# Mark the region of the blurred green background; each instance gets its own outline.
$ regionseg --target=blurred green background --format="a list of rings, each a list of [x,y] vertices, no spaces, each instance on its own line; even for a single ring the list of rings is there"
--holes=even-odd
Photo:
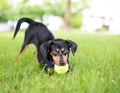
[[[61,28],[65,28],[65,30],[69,31],[73,28],[79,28],[81,32],[82,31],[94,32],[95,31],[99,32],[101,31],[105,31],[109,32],[113,34],[120,34],[120,26],[119,28],[120,22],[120,15],[119,11],[120,5],[119,7],[120,2],[117,0],[113,1],[115,0],[1,0],[0,3],[0,31],[6,31],[14,30],[17,20],[21,18],[22,17],[28,17],[36,20],[42,22],[49,27],[50,30],[57,30]],[[4,23],[7,23],[8,27],[6,27],[6,24]],[[3,29],[5,28],[9,28],[7,29]],[[25,25],[24,29],[26,27]]]
[[[0,3],[0,22],[7,22],[9,20],[13,20],[11,21],[17,20],[22,17],[30,17],[30,18],[43,20],[43,18],[46,14],[48,16],[52,15],[61,17],[65,22],[66,20],[68,25],[69,24],[71,23],[71,26],[76,28],[77,26],[77,28],[81,27],[82,23],[82,19],[81,18],[82,16],[81,11],[83,11],[85,9],[90,7],[90,0],[1,0]]]

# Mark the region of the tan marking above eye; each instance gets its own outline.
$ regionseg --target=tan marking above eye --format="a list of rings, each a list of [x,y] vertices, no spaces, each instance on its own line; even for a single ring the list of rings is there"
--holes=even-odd
[[[59,52],[59,49],[56,49],[57,52]]]
[[[63,51],[66,49],[62,48],[62,52]]]

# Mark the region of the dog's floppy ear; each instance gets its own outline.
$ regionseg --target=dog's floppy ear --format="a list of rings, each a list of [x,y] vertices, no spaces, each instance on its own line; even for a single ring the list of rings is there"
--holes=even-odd
[[[50,46],[52,41],[50,41],[43,43],[39,48],[39,50],[41,54],[41,56],[44,58],[42,59],[46,58],[49,51]]]
[[[73,56],[76,51],[77,49],[77,44],[74,42],[70,40],[66,40],[66,41],[68,44],[68,45],[71,49]]]

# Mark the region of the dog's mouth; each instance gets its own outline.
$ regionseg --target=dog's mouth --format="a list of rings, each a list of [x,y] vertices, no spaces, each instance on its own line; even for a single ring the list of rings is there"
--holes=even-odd
[[[69,63],[66,62],[66,63],[61,62],[63,63],[59,62],[60,63],[55,65],[62,66],[64,66]]]
[[[59,61],[61,62],[55,61],[53,59],[52,64],[56,65],[55,64],[59,66],[64,66],[69,63],[66,59],[66,61]]]
[[[54,65],[61,66],[65,66],[65,65],[70,63],[66,62],[55,62],[52,60],[50,60],[50,63],[53,67]]]

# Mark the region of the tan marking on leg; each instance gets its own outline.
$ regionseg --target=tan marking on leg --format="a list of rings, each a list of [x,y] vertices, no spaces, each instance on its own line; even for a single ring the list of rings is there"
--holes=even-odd
[[[24,49],[22,51],[18,56],[17,61],[16,59],[15,65],[19,63],[18,62],[24,53],[27,48],[31,45],[33,44],[29,44],[27,45],[26,45]]]
[[[37,49],[34,53],[36,61],[38,62],[37,51]]]

